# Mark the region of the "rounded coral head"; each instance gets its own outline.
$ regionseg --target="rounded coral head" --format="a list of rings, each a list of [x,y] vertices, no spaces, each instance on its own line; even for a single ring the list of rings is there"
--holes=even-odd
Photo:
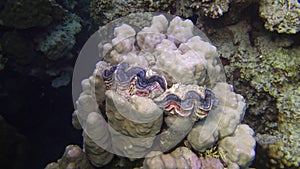
[[[137,13],[116,20],[102,27],[90,37],[82,49],[75,65],[73,77],[73,97],[75,109],[73,116],[73,123],[76,128],[82,128],[86,136],[104,150],[114,154],[131,158],[139,158],[144,157],[151,151],[165,152],[175,147],[185,138],[196,123],[208,124],[205,130],[213,133],[220,122],[209,116],[222,116],[219,99],[222,94],[215,94],[212,89],[219,83],[225,83],[225,75],[215,47],[210,43],[205,34],[196,28],[191,20],[185,20],[179,17],[166,14],[146,13]]]

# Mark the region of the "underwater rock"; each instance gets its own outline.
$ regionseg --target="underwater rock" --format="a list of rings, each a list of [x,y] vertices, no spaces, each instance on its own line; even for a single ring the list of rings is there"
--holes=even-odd
[[[173,152],[166,154],[161,154],[161,152],[149,152],[152,153],[152,154],[150,158],[146,157],[143,163],[143,168],[146,169],[165,169],[184,168],[197,169],[201,168],[201,163],[198,158],[196,154],[195,154],[189,149],[185,147],[178,147],[178,148],[173,151]],[[153,156],[153,154],[158,154],[160,155]]]
[[[240,124],[242,125],[238,125],[233,135],[226,137],[220,141],[218,147],[218,151],[222,160],[227,164],[228,168],[245,168],[249,167],[253,160],[255,156],[255,151],[254,151],[256,143],[256,142],[253,136],[254,134],[253,130],[247,125],[245,124]]]
[[[77,168],[84,169],[94,169],[94,167],[90,165],[89,161],[86,156],[85,154],[79,146],[75,145],[68,145],[66,148],[64,153],[61,159],[60,159],[56,162],[49,163],[45,168],[46,169],[73,169]]]
[[[0,12],[0,16],[2,23],[2,25],[19,29],[26,29],[36,27],[44,27],[49,25],[54,20],[58,20],[62,18],[64,13],[65,13],[64,9],[54,1],[46,0],[33,1],[29,0],[15,0],[13,1],[7,1],[4,8],[2,12]]]
[[[295,0],[287,1],[277,0],[273,1],[267,0],[263,0],[259,2],[261,3],[259,8],[260,16],[266,21],[264,25],[266,29],[272,31],[276,30],[278,33],[295,34],[300,31],[300,19],[299,21],[300,14],[299,9],[300,11],[300,6],[299,1]]]

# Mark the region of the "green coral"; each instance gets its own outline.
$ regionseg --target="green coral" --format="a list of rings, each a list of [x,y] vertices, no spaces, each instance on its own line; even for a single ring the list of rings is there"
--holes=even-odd
[[[299,72],[300,58],[298,53],[300,53],[298,48],[292,50],[274,46],[274,44],[270,43],[271,39],[267,39],[264,37],[258,37],[256,40],[256,44],[258,47],[259,56],[253,56],[248,60],[248,64],[241,68],[241,78],[246,79],[244,80],[250,81],[251,86],[255,88],[258,91],[263,91],[267,92],[274,97],[278,97],[278,94],[282,92],[281,90],[283,86],[286,86],[287,84],[294,83],[300,80],[299,75],[298,77]]]
[[[273,31],[275,30],[279,33],[295,34],[295,33],[299,32],[300,28],[300,6],[299,1],[295,0],[277,0],[273,1],[267,0],[263,0],[261,1],[260,2],[260,9],[259,7],[260,16],[266,21],[264,25],[266,29]]]
[[[61,18],[64,12],[62,8],[52,0],[40,0],[36,1],[30,0],[16,0],[12,1],[8,1],[5,6],[5,7],[1,13],[0,11],[1,24],[8,27],[13,27],[19,29],[25,29],[35,27],[43,27],[49,25],[53,20]]]
[[[264,45],[260,44],[264,48],[260,48],[261,55],[255,59],[257,60],[251,64],[255,65],[253,68],[245,67],[241,71],[241,78],[244,78],[250,81],[250,85],[258,91],[262,91],[267,92],[276,99],[276,106],[279,112],[278,121],[278,129],[281,134],[281,141],[269,146],[269,155],[275,161],[271,161],[274,165],[278,165],[282,168],[289,167],[298,167],[300,162],[300,151],[298,148],[300,145],[299,141],[300,139],[300,107],[299,109],[300,101],[300,87],[299,77],[300,65],[299,48],[288,49],[271,47],[272,42]],[[265,43],[269,42],[271,40],[267,40]],[[259,37],[257,41],[260,41]]]
[[[278,130],[282,139],[281,141],[269,146],[269,156],[272,158],[271,163],[278,165],[282,168],[287,167],[298,167],[300,162],[300,151],[298,148],[300,145],[299,141],[300,137],[300,120],[300,111],[299,107],[300,103],[300,92],[299,88],[300,84],[300,79],[299,75],[300,67],[300,61],[299,52],[300,46],[289,49],[286,49],[282,47],[279,47],[269,38],[263,36],[256,38],[255,42],[259,55],[250,57],[247,63],[241,66],[241,78],[251,83],[249,84],[259,92],[266,92],[276,100],[276,107],[279,113],[278,118]]]

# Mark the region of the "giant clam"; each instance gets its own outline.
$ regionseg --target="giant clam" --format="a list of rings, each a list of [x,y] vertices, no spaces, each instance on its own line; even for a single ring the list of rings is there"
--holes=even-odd
[[[230,85],[226,84],[224,74],[215,47],[209,43],[205,35],[193,26],[191,21],[168,15],[158,15],[150,13],[136,14],[117,20],[106,26],[100,28],[98,32],[88,41],[83,49],[75,67],[73,85],[82,80],[84,70],[94,64],[97,64],[92,76],[90,71],[86,73],[89,78],[82,81],[82,93],[72,93],[77,107],[73,116],[73,125],[84,130],[86,142],[90,144],[91,140],[100,147],[86,146],[86,152],[99,152],[103,150],[119,156],[124,156],[132,159],[137,158],[150,157],[152,153],[147,154],[152,151],[163,153],[174,148],[186,138],[194,149],[200,152],[214,145],[221,139],[233,133],[237,125],[241,122],[244,112],[244,102],[242,97],[231,90]],[[91,45],[98,47],[100,58],[96,58],[93,63],[85,63],[89,60],[83,57],[90,55]],[[92,157],[92,163],[100,166],[101,162],[106,164],[107,160]]]

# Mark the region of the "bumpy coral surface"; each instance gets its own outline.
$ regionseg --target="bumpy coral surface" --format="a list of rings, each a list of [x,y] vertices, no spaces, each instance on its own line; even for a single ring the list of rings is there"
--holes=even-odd
[[[295,33],[299,32],[300,28],[300,19],[299,21],[300,13],[300,6],[299,1],[295,0],[287,0],[289,1],[277,0],[273,1],[269,0],[264,0],[260,1],[260,16],[267,21],[265,23],[265,28],[270,30],[272,31],[276,30],[279,33],[295,34]]]
[[[82,92],[76,102],[76,109],[73,115],[73,121],[74,127],[84,129],[84,149],[89,159],[93,165],[99,167],[110,162],[113,154],[130,158],[142,158],[146,156],[152,160],[145,161],[144,165],[153,168],[152,164],[158,165],[162,168],[168,168],[164,165],[183,167],[199,168],[199,159],[186,147],[175,150],[175,155],[158,155],[149,152],[154,151],[163,153],[174,148],[179,144],[191,144],[195,151],[202,152],[216,144],[220,139],[233,134],[244,115],[244,98],[232,91],[232,87],[224,82],[225,78],[222,70],[222,66],[218,60],[216,48],[205,40],[205,35],[196,29],[190,20],[184,20],[180,18],[161,15],[152,16],[147,13],[148,20],[143,20],[141,26],[139,20],[132,20],[125,23],[126,19],[101,28],[99,34],[109,36],[97,44],[100,51],[100,55],[103,59],[98,62],[93,73],[89,78],[82,81]],[[247,158],[243,162],[250,164],[253,159]],[[163,160],[170,160],[174,163],[165,164]],[[183,141],[188,135],[188,141]],[[160,162],[150,162],[156,159]],[[114,35],[108,35],[109,31]]]
[[[211,90],[216,94],[216,98],[220,100],[219,107],[216,111],[219,113],[213,116],[209,116],[206,121],[202,121],[196,124],[191,131],[188,136],[189,143],[193,146],[193,148],[199,151],[204,151],[208,148],[215,144],[219,139],[229,135],[233,134],[237,125],[240,124],[243,118],[245,109],[245,105],[244,100],[242,96],[234,93],[231,86],[225,83],[219,83]]]
[[[192,151],[185,147],[180,147],[168,154],[161,154],[160,153],[156,152],[150,152],[154,154],[156,153],[160,154],[160,155],[148,158],[145,158],[143,165],[143,169],[155,169],[162,168],[160,169],[166,168],[164,169],[184,168],[197,169],[202,168],[201,163],[199,159],[196,154],[195,155]]]
[[[219,152],[221,157],[223,161],[225,161],[228,166],[228,168],[247,168],[252,163],[248,163],[250,162],[254,159],[255,155],[255,151],[254,150],[256,143],[255,139],[253,137],[254,133],[252,129],[247,125],[241,124],[243,125],[238,125],[233,135],[225,138],[221,140],[218,146]]]

